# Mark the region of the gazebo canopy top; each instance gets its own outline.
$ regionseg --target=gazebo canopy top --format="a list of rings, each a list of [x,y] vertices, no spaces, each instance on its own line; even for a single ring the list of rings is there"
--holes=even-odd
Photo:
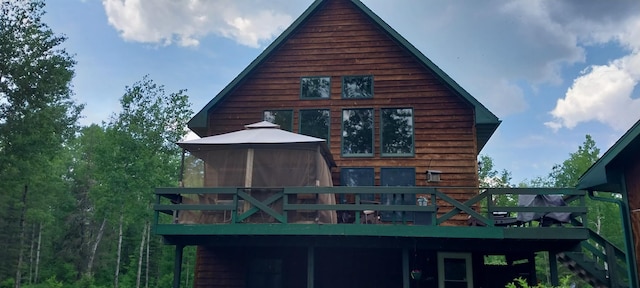
[[[324,139],[299,134],[279,129],[281,126],[266,121],[262,121],[253,124],[245,125],[246,129],[223,134],[205,137],[199,139],[177,142],[180,147],[188,151],[193,152],[215,149],[220,146],[237,145],[258,147],[271,144],[278,145],[282,145],[282,149],[286,149],[287,144],[298,144],[319,145],[322,155],[330,166],[335,166],[335,163],[326,145],[326,140]]]

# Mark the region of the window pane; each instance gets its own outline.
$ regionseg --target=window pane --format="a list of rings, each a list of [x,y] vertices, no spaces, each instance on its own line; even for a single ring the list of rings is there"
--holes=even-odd
[[[381,109],[381,126],[382,124],[381,146],[382,154],[397,154],[412,155],[414,152],[414,139],[413,116],[413,108],[403,108],[401,109]]]
[[[342,98],[373,98],[373,76],[344,76],[342,86]]]
[[[373,156],[373,109],[343,109],[342,130],[342,155],[365,156]]]
[[[301,80],[301,98],[322,99],[326,99],[330,98],[330,77],[302,77]]]
[[[462,258],[444,258],[444,273],[445,281],[449,281],[453,280],[458,281],[466,281],[466,259]]]
[[[293,110],[268,110],[264,112],[263,119],[269,122],[280,125],[280,129],[292,132],[293,130]]]
[[[302,134],[327,140],[329,139],[330,119],[330,109],[318,109],[316,110],[300,110],[300,133]]]
[[[252,288],[279,288],[283,287],[282,266],[282,259],[252,259],[249,266],[249,274],[247,287]]]
[[[341,186],[374,186],[374,168],[341,168]],[[374,200],[374,194],[361,194],[361,200]],[[346,199],[344,194],[340,194],[339,199],[340,203],[345,203]]]
[[[404,167],[402,168],[381,168],[381,174],[380,176],[381,186],[415,186],[415,176],[416,178],[415,168],[411,167],[408,168]],[[416,205],[416,198],[415,194],[381,194],[381,205]],[[384,221],[392,221],[413,220],[413,212],[386,211],[381,211],[381,219]]]

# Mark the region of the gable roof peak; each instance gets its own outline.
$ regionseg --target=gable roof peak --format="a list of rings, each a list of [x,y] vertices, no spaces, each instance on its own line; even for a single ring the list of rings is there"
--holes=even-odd
[[[477,152],[479,153],[501,122],[496,116],[459,85],[436,65],[359,0],[316,0],[279,36],[231,82],[221,91],[200,111],[189,121],[188,127],[201,137],[207,135],[209,121],[208,116],[210,111],[223,101],[225,97],[233,92],[245,79],[255,69],[268,59],[270,55],[282,45],[319,10],[331,1],[350,2],[362,13],[371,20],[372,24],[388,35],[393,41],[406,50],[448,88],[473,107],[475,119],[477,143]]]

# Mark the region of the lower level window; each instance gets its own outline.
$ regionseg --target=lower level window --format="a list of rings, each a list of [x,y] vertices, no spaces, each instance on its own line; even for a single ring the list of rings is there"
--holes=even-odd
[[[283,288],[283,267],[281,259],[269,259],[252,259],[249,266],[248,280],[247,287],[252,288]]]
[[[449,253],[443,252],[438,254],[438,288],[473,288],[473,278],[471,258],[471,253]]]

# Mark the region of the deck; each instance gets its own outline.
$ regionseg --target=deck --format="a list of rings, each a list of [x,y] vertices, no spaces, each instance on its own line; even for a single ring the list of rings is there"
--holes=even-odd
[[[222,188],[157,188],[156,193],[154,231],[170,244],[195,245],[214,241],[219,245],[249,245],[256,242],[275,242],[290,245],[297,243],[321,242],[325,245],[344,245],[353,240],[355,245],[362,246],[364,236],[374,240],[375,245],[402,246],[417,239],[429,246],[482,241],[482,250],[518,249],[524,246],[538,245],[541,250],[565,244],[567,248],[589,237],[586,220],[585,192],[573,189],[537,188],[516,189],[510,188],[480,189],[476,188],[388,187],[301,187],[263,188],[226,187]],[[525,195],[552,195],[565,201],[559,206],[517,206],[517,199]],[[478,195],[462,203],[454,199],[451,192],[461,189],[478,189]],[[568,220],[561,222],[544,217],[553,213],[565,215]],[[323,223],[321,215],[333,215],[335,221]],[[529,213],[531,220],[523,221],[519,214]],[[317,199],[337,199],[337,203]],[[495,203],[511,203],[501,205]]]

